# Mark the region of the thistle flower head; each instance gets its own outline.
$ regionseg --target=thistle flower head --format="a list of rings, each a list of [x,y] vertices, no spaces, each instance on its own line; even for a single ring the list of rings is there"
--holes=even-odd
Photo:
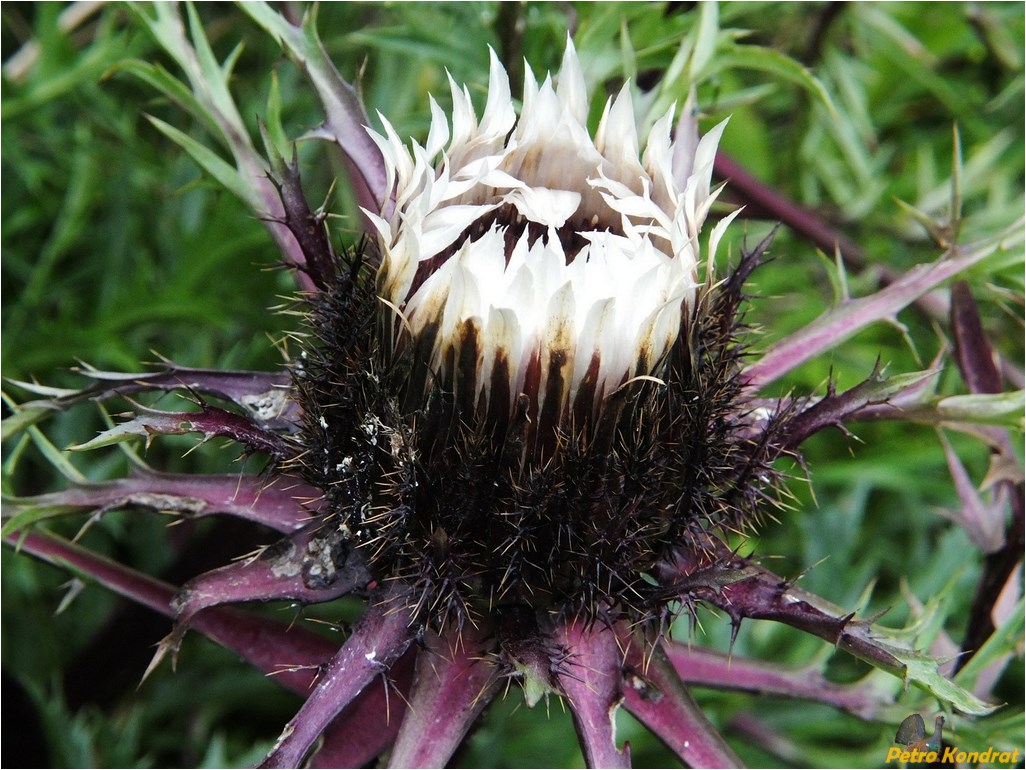
[[[608,103],[594,141],[585,126],[589,101],[574,47],[569,42],[556,85],[528,76],[519,120],[511,101],[506,73],[492,53],[488,101],[479,123],[466,90],[453,85],[452,128],[436,104],[427,146],[405,147],[385,120],[386,136],[378,136],[394,197],[381,215],[369,215],[378,235],[377,304],[368,289],[343,279],[314,311],[321,340],[299,378],[311,459],[298,470],[323,489],[374,573],[420,586],[418,606],[433,627],[480,618],[485,607],[524,606],[556,616],[662,617],[667,599],[645,585],[650,571],[683,539],[707,548],[721,526],[744,527],[756,518],[747,483],[755,474],[737,474],[737,456],[770,478],[769,452],[758,455],[737,396],[737,353],[732,338],[737,297],[718,303],[699,282],[700,230],[713,199],[709,176],[720,127],[698,142],[686,126],[676,144],[670,140],[672,110],[656,123],[640,159],[629,87]],[[338,342],[354,329],[368,329],[353,345]],[[712,236],[712,250],[728,220]]]

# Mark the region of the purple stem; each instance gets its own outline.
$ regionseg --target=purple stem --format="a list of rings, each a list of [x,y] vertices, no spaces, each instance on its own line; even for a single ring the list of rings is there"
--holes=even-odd
[[[722,152],[717,152],[714,163],[714,175],[728,182],[728,191],[746,207],[745,216],[782,222],[796,233],[812,242],[828,255],[838,251],[846,265],[859,271],[869,266],[861,247],[836,230],[814,211],[798,204],[754,177],[737,162]],[[940,291],[929,291],[914,299],[914,304],[929,317],[939,321],[947,319],[950,306],[948,299]],[[1023,388],[1023,370],[1007,359],[999,356],[998,361],[1006,377],[1018,388]],[[874,264],[873,269],[879,277],[879,286],[886,287],[900,280],[903,274],[881,264]]]
[[[568,654],[566,664],[557,671],[556,676],[559,686],[566,697],[581,744],[587,766],[593,768],[630,768],[629,745],[622,751],[616,747],[614,714],[624,697],[621,682],[621,668],[622,654],[614,631],[596,622],[589,625],[579,620],[568,620],[556,631],[556,641],[563,646]]]
[[[1000,393],[1002,389],[1001,376],[995,363],[991,343],[983,329],[979,313],[968,284],[964,281],[957,281],[952,288],[951,327],[954,340],[955,356],[961,373],[971,393]]]
[[[389,768],[445,767],[484,708],[492,699],[498,683],[494,666],[483,658],[485,633],[480,630],[465,628],[440,637],[431,632],[426,639],[426,649],[418,655],[416,674],[409,700],[409,708],[403,721],[390,757]]]
[[[695,685],[804,699],[824,703],[854,714],[866,720],[879,718],[882,709],[893,701],[874,689],[860,684],[837,684],[826,680],[818,670],[808,667],[789,667],[725,654],[720,652],[667,641],[663,646],[670,660],[682,679],[689,685]]]
[[[201,475],[164,473],[147,470],[135,470],[131,476],[101,483],[83,483],[59,492],[17,499],[18,507],[72,506],[84,510],[110,510],[129,507],[140,507],[160,511],[170,511],[192,517],[200,517],[222,513],[258,523],[284,533],[293,531],[306,524],[317,509],[319,491],[294,478],[279,476],[269,479],[243,474]]]
[[[625,693],[625,707],[662,740],[689,766],[705,768],[734,768],[742,766],[741,762],[709,721],[693,698],[666,653],[665,643],[660,641],[650,650],[641,648],[644,642],[629,638],[628,662],[631,673]]]
[[[315,689],[293,719],[289,722],[275,746],[260,767],[289,768],[299,767],[315,742],[332,720],[368,686],[374,678],[386,671],[406,650],[416,634],[407,598],[396,589],[379,593],[377,603],[372,603],[344,645],[325,667]]]
[[[832,254],[838,249],[847,263],[857,268],[864,268],[866,262],[860,247],[836,230],[813,211],[796,203],[754,177],[737,162],[719,150],[714,159],[714,175],[728,183],[727,189],[732,195],[743,199],[748,215],[780,221],[799,235],[809,240],[826,253]]]
[[[728,182],[728,192],[740,198],[746,207],[745,214],[750,217],[763,218],[783,223],[800,236],[807,239],[828,255],[838,251],[846,265],[857,270],[865,269],[868,264],[861,247],[839,232],[814,211],[793,201],[751,175],[736,161],[721,152],[717,152],[714,163],[714,175]],[[921,310],[931,318],[942,319],[946,316],[948,305],[946,298],[938,292],[929,292],[914,300]],[[879,277],[879,286],[886,287],[898,280],[902,275],[884,265],[874,264],[874,269]]]

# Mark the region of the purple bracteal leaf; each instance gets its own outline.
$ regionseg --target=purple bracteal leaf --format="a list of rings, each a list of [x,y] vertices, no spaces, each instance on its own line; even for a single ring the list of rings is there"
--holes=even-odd
[[[207,572],[187,582],[175,599],[179,626],[183,632],[198,612],[223,604],[252,601],[291,600],[306,604],[330,601],[364,587],[371,581],[359,553],[336,527],[315,523],[267,548],[254,557]]]
[[[299,626],[256,616],[239,610],[219,608],[207,611],[195,619],[193,627],[219,644],[237,653],[253,666],[274,676],[274,680],[289,689],[300,694],[308,693],[318,666],[330,658],[337,646],[323,637]],[[6,543],[56,566],[86,575],[107,588],[119,594],[170,618],[174,617],[173,601],[178,588],[132,569],[50,533],[35,531],[6,537]]]
[[[846,614],[822,598],[801,589],[756,564],[732,554],[721,554],[718,560],[695,553],[680,552],[674,567],[678,572],[675,582],[682,587],[681,599],[690,606],[701,600],[721,609],[730,617],[736,631],[744,618],[772,620],[783,623],[825,640],[876,667],[917,685],[968,714],[987,714],[994,708],[954,684],[938,672],[938,660],[919,653],[888,635],[886,630],[875,626],[865,620],[856,620],[853,613]],[[669,568],[659,576],[664,585],[674,584],[674,577]]]
[[[745,658],[695,646],[666,641],[662,644],[672,664],[686,684],[797,698],[824,703],[848,712],[867,720],[880,718],[883,708],[893,702],[886,694],[868,683],[837,684],[829,681],[817,669],[809,667],[793,667]],[[626,707],[631,708],[630,698]]]
[[[61,411],[90,400],[102,400],[118,395],[127,395],[140,392],[185,390],[227,399],[245,410],[254,420],[271,429],[292,429],[299,420],[298,407],[290,398],[291,377],[288,372],[275,373],[209,370],[184,367],[165,361],[166,369],[150,373],[119,373],[102,371],[88,366],[81,367],[78,371],[95,383],[80,390],[51,388],[32,383],[14,382],[20,387],[47,398],[20,404],[16,415],[5,420],[4,433],[19,431],[52,411]],[[17,425],[8,426],[8,421],[14,421],[21,413],[34,416],[28,423],[23,415]]]
[[[297,479],[285,475],[268,478],[245,474],[221,474],[215,475],[171,474],[136,468],[130,476],[106,482],[77,484],[59,492],[12,499],[13,506],[19,510],[4,528],[16,530],[36,521],[54,516],[95,511],[100,513],[110,510],[135,507],[178,514],[188,517],[201,517],[216,514],[226,514],[258,523],[284,533],[294,531],[306,524],[319,508],[321,493]]]
[[[912,373],[908,376],[911,383],[896,393],[891,393],[885,401],[867,403],[844,417],[846,422],[860,422],[907,419],[908,410],[914,410],[929,402],[930,398],[935,394],[939,378],[943,368],[945,349],[942,348],[931,362],[929,368],[920,373]],[[918,374],[928,375],[919,378]]]
[[[722,609],[737,627],[744,618],[775,620],[795,627],[826,640],[877,666],[893,672],[901,671],[901,662],[883,645],[877,644],[870,636],[868,623],[854,620],[854,614],[845,614],[829,603],[796,587],[792,583],[747,560],[731,554],[722,554],[719,560],[699,562],[699,554],[682,554],[677,566],[683,569],[678,581],[690,601],[700,600]],[[664,585],[672,582],[663,577]]]
[[[274,747],[262,763],[261,767],[299,768],[317,739],[334,718],[378,676],[388,671],[389,667],[402,656],[417,634],[413,626],[408,598],[400,594],[401,588],[385,589],[372,599],[369,607],[344,645],[324,667],[315,688],[297,714],[288,724]]]
[[[616,746],[615,729],[615,712],[624,698],[621,682],[622,655],[615,632],[597,623],[588,625],[579,620],[572,619],[564,622],[553,637],[566,651],[567,659],[556,671],[557,682],[567,700],[580,741],[586,765],[592,768],[630,768],[629,745],[620,751]]]
[[[316,32],[316,7],[308,11],[301,26],[295,26],[265,3],[248,3],[240,7],[276,39],[290,57],[305,71],[321,102],[325,115],[324,126],[312,135],[331,140],[338,144],[344,153],[354,191],[360,204],[376,214],[387,204],[391,193],[386,187],[385,163],[380,150],[365,129],[370,123],[357,90],[341,77],[324,48]]]
[[[270,675],[272,681],[301,696],[308,696],[316,682],[318,673],[337,651],[337,644],[293,622],[285,623],[236,609],[212,608],[193,618],[192,628],[240,656],[256,668]],[[325,731],[323,744],[311,763],[312,767],[362,767],[393,743],[406,707],[406,694],[410,688],[415,656],[412,650],[391,668],[388,688],[366,688]],[[179,589],[52,534],[36,531],[5,539],[7,544],[25,551],[48,563],[82,573],[114,592],[170,618],[174,617],[174,602]]]
[[[155,435],[180,435],[190,433],[202,433],[205,441],[215,437],[226,437],[246,446],[249,450],[266,453],[276,460],[283,460],[290,455],[286,440],[278,434],[264,429],[248,417],[213,406],[203,406],[197,412],[166,412],[135,405],[138,415],[103,432],[90,441],[69,448],[73,450],[86,451],[111,445],[141,436],[146,438],[147,446]]]
[[[183,95],[178,87],[161,88],[207,125],[214,137],[231,152],[235,165],[234,170],[211,150],[171,127],[170,133],[201,167],[243,200],[265,224],[287,264],[303,266],[304,255],[293,235],[280,221],[283,211],[275,190],[266,176],[266,163],[256,151],[230,91],[233,57],[222,63],[216,58],[197,12],[192,6],[186,6],[189,30],[188,35],[179,6],[171,3],[132,8],[150,29],[155,39],[177,63],[188,79],[192,94]],[[307,274],[298,272],[297,279],[303,289],[312,290],[316,288]],[[137,67],[130,71],[147,79],[147,72]]]
[[[700,709],[668,657],[664,648],[666,643],[659,640],[652,649],[643,649],[644,642],[628,638],[627,670],[624,706],[650,729],[690,767],[742,767],[741,762]]]
[[[445,767],[479,715],[492,698],[499,684],[494,666],[484,658],[484,632],[466,627],[442,638],[432,632],[425,638],[425,649],[418,655],[416,672],[409,698],[409,705],[389,760],[389,766],[396,768]]]
[[[306,272],[320,290],[329,289],[333,283],[338,259],[328,237],[323,209],[317,215],[311,211],[301,181],[298,159],[298,152],[294,144],[291,162],[286,162],[266,133],[262,131],[273,174],[270,178],[279,195],[284,213],[281,223],[285,225],[297,240],[305,258],[305,265],[298,267]]]
[[[410,648],[388,672],[388,679],[379,686],[371,685],[362,692],[359,697],[339,714],[323,734],[321,745],[308,761],[311,768],[349,768],[366,767],[380,754],[392,745],[408,710],[409,694],[418,651]]]
[[[900,311],[916,299],[945,281],[982,260],[999,248],[1011,237],[1020,237],[1022,227],[1017,224],[1014,230],[1010,228],[993,238],[965,247],[954,247],[934,262],[914,267],[885,288],[869,296],[847,301],[828,310],[808,325],[771,346],[757,361],[746,368],[742,376],[747,387],[755,391],[775,381],[804,362],[832,348],[872,323],[893,318]]]
[[[843,393],[835,393],[832,386],[827,394],[814,404],[803,409],[787,422],[783,445],[785,449],[796,449],[805,439],[823,429],[832,426],[843,427],[843,421],[867,406],[884,403],[894,397],[916,389],[936,378],[938,370],[929,370],[888,377],[884,377],[878,364],[867,379]]]

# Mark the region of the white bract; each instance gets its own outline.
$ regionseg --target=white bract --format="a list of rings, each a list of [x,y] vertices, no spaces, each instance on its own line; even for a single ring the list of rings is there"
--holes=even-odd
[[[715,150],[724,123],[696,142],[692,123],[671,142],[672,109],[653,126],[642,156],[629,87],[607,102],[594,140],[586,127],[589,100],[575,49],[569,41],[555,85],[548,76],[540,86],[528,68],[519,120],[512,104],[507,74],[492,52],[488,100],[479,122],[467,91],[451,81],[453,107],[451,123],[432,99],[432,122],[427,142],[406,147],[384,117],[385,136],[373,135],[383,153],[395,199],[385,215],[368,212],[378,233],[381,258],[377,292],[393,314],[392,328],[398,350],[414,344],[435,377],[483,406],[499,388],[512,406],[522,392],[548,412],[563,415],[583,390],[595,405],[632,377],[656,375],[680,330],[683,312],[694,301],[698,283],[698,236],[715,195],[709,188]],[[712,253],[724,227],[718,225],[709,244]]]

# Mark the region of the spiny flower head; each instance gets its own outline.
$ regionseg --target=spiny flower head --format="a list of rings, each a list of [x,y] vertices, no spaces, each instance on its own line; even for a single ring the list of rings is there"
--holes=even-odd
[[[386,137],[378,136],[393,193],[382,215],[369,214],[378,236],[370,248],[378,265],[373,295],[355,264],[312,309],[319,340],[298,375],[309,452],[296,470],[321,488],[375,576],[417,585],[417,611],[432,627],[477,620],[497,607],[529,607],[545,615],[666,620],[667,594],[649,586],[649,573],[681,543],[708,549],[724,527],[744,528],[757,519],[752,481],[772,485],[770,463],[780,448],[773,440],[754,441],[751,420],[739,402],[737,346],[732,338],[739,296],[699,284],[700,229],[711,204],[710,175],[719,127],[700,141],[692,141],[687,117],[677,143],[669,139],[673,109],[655,124],[640,160],[629,87],[607,104],[594,141],[585,127],[588,100],[575,50],[569,42],[556,85],[528,76],[520,119],[516,118],[505,71],[492,53],[488,101],[479,123],[466,91],[453,84],[453,130],[436,104],[427,146],[404,147],[386,120]],[[711,239],[714,248],[728,220],[723,219]]]

